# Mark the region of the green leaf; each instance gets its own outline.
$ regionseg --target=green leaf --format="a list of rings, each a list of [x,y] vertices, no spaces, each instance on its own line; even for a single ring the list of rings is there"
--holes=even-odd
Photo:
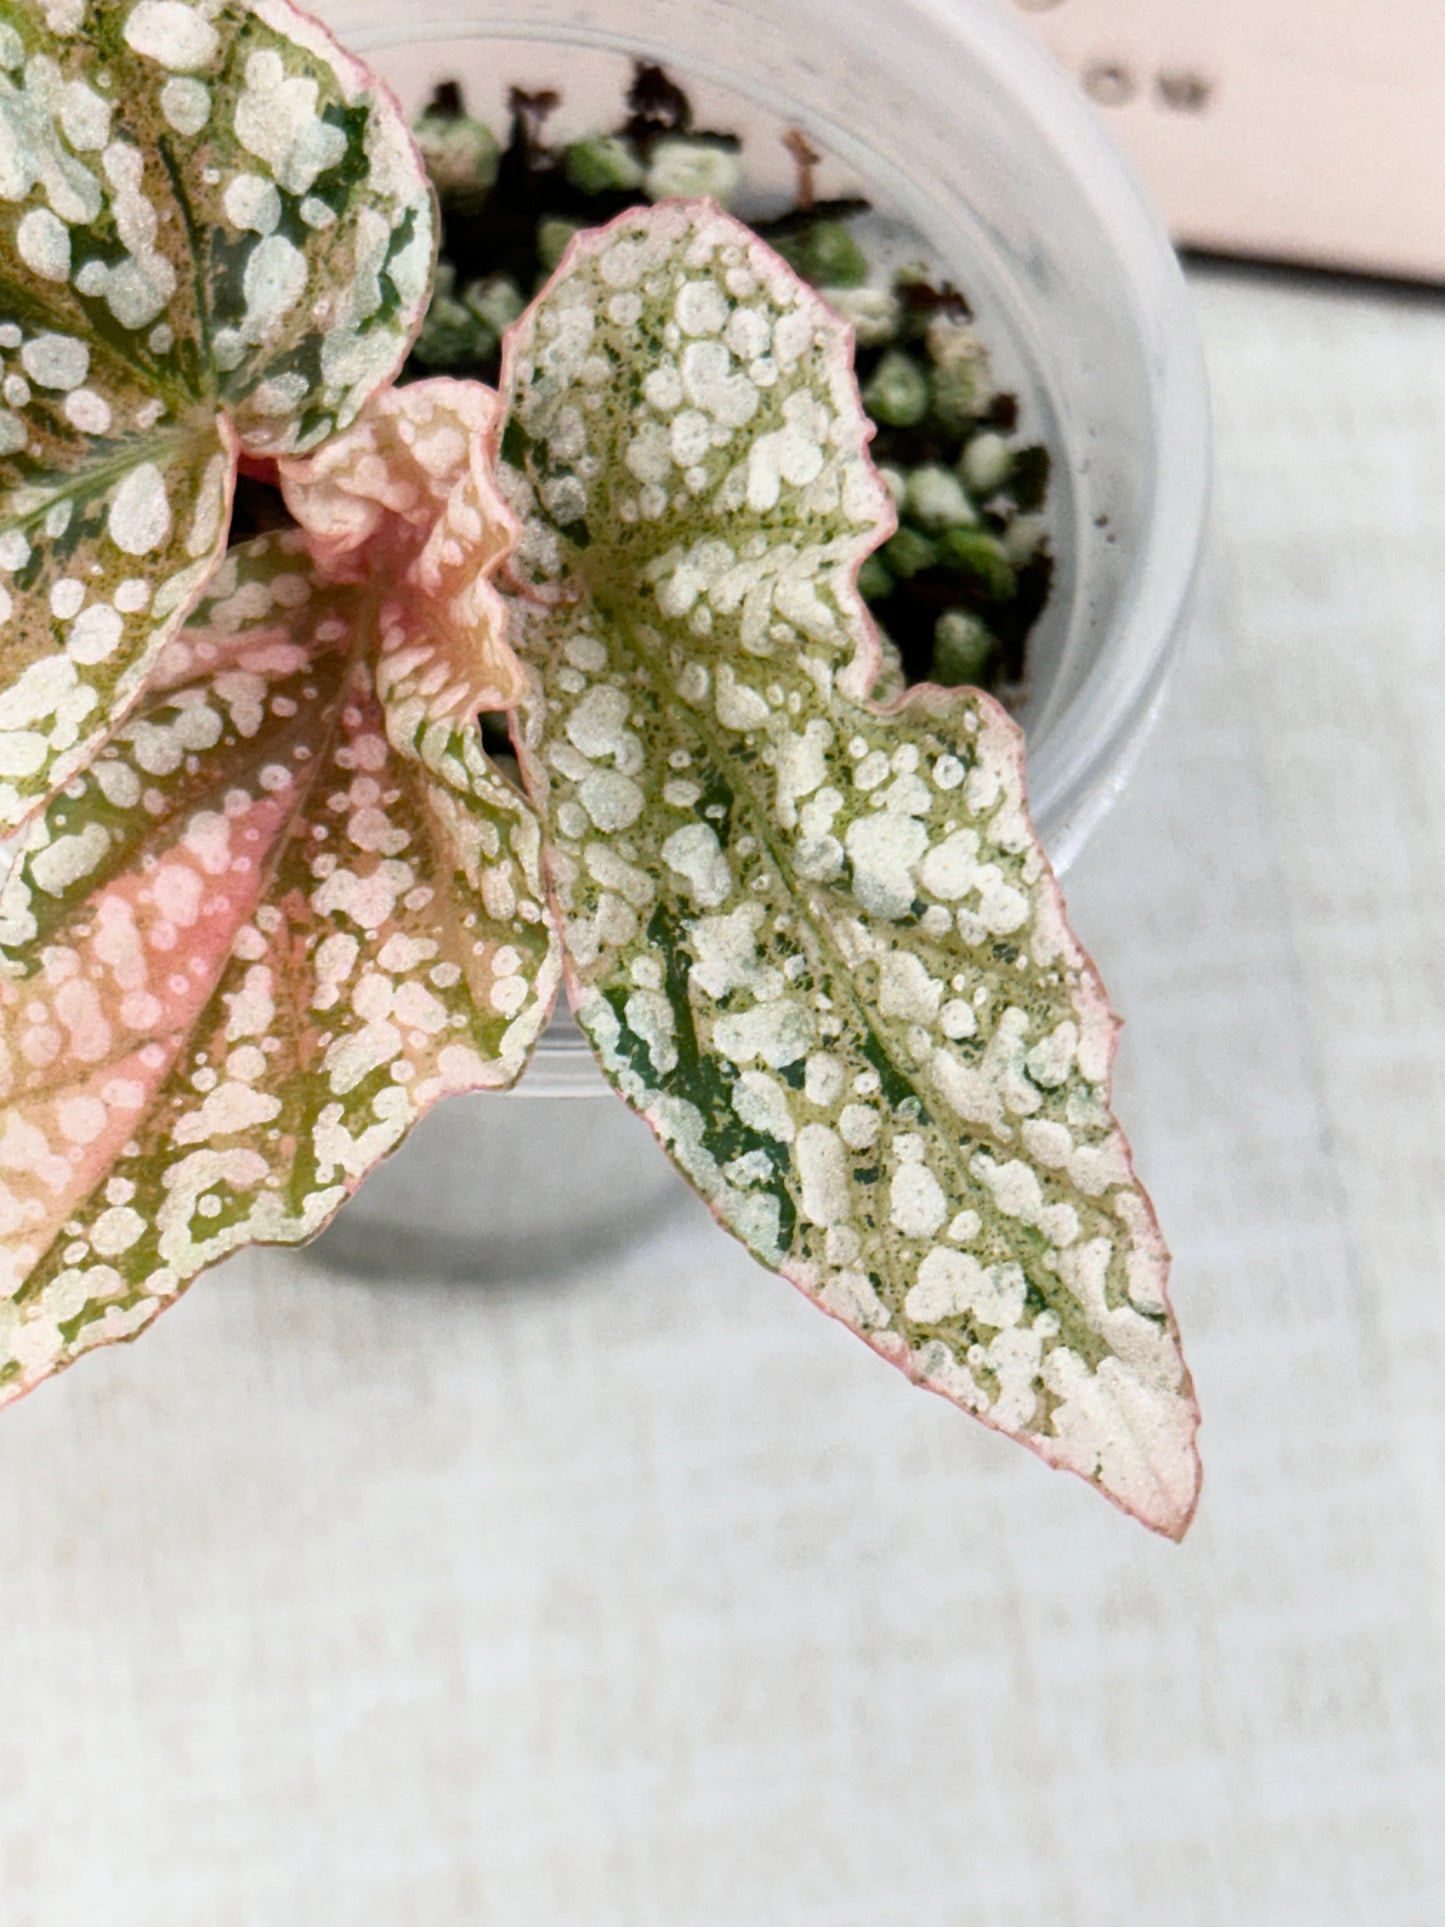
[[[90,1347],[134,1334],[202,1270],[245,1242],[296,1243],[312,1236],[427,1108],[447,1094],[508,1085],[519,1075],[551,1006],[559,964],[541,900],[538,826],[527,804],[484,760],[476,730],[430,714],[414,692],[379,696],[379,664],[426,626],[373,581],[329,583],[314,572],[300,532],[235,549],[164,660],[141,708],[35,824],[0,901],[0,1230],[0,1403],[25,1391]]]
[[[1167,1253],[1108,1102],[1116,1024],[1097,978],[1065,923],[1060,895],[1026,817],[1019,732],[999,707],[978,693],[917,689],[886,713],[867,701],[881,658],[854,579],[893,519],[869,462],[845,327],[746,229],[705,205],[672,205],[582,238],[507,350],[507,445],[523,457],[503,478],[524,525],[518,560],[531,593],[513,637],[542,680],[527,716],[524,773],[543,814],[549,883],[562,923],[573,1003],[608,1072],[730,1231],[912,1377],[1091,1482],[1159,1531],[1181,1534],[1197,1498],[1196,1411],[1165,1294]]]
[[[82,765],[139,693],[151,665],[223,554],[238,450],[265,457],[308,450],[345,425],[400,364],[424,307],[435,245],[432,201],[421,164],[394,104],[318,25],[281,0],[184,5],[184,0],[57,0],[25,6],[0,2],[0,825],[15,824]]]

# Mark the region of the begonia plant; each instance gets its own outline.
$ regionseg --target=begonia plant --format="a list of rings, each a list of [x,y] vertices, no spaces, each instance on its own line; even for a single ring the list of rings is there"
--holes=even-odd
[[[1168,1256],[1108,1101],[1116,1022],[1027,818],[1019,729],[988,696],[919,686],[879,704],[881,652],[855,583],[895,516],[869,461],[848,325],[744,225],[709,202],[664,201],[581,235],[504,343],[501,392],[446,378],[391,385],[424,313],[435,252],[433,202],[420,159],[386,90],[285,0],[0,3],[0,814],[21,831],[0,899],[0,1401],[20,1395],[96,1345],[135,1335],[202,1270],[243,1244],[309,1239],[438,1098],[516,1082],[562,982],[606,1074],[731,1233],[895,1364],[1171,1536],[1183,1533],[1197,1500],[1196,1410],[1165,1291]],[[276,479],[295,526],[226,548],[238,463]],[[488,761],[477,717],[507,715],[523,787]]]

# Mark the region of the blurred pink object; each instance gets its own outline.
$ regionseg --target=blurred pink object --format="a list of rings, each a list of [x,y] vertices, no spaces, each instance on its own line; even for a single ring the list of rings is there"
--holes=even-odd
[[[1211,250],[1435,282],[1445,281],[1445,226],[1440,195],[1445,179],[1445,6],[1435,0],[1151,0],[1002,0],[1079,79],[1136,163],[1181,243]]]

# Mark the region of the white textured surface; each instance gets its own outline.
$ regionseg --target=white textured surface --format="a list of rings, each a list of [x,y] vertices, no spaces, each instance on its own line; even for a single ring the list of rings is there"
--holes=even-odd
[[[691,1214],[641,1248],[561,1282],[475,1286],[346,1283],[275,1255],[237,1260],[132,1349],[89,1360],[0,1423],[0,1918],[6,1927],[308,1927],[316,1921],[516,1927],[1357,1927],[1445,1920],[1445,679],[1445,310],[1428,301],[1214,274],[1197,281],[1220,410],[1220,515],[1194,639],[1167,716],[1130,793],[1072,879],[1074,915],[1128,1017],[1120,1101],[1177,1256],[1175,1293],[1205,1407],[1206,1495],[1194,1533],[1177,1551],[900,1379]]]

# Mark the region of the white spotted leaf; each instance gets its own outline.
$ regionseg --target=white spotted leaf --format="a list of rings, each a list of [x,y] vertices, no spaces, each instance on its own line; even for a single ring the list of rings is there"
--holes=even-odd
[[[238,453],[267,458],[312,449],[350,419],[401,363],[425,303],[434,250],[433,204],[423,169],[396,106],[317,24],[282,0],[46,0],[24,6],[0,0],[0,826],[17,823],[82,765],[141,690],[150,667],[223,553]]]
[[[1182,1534],[1197,1500],[1196,1409],[1165,1292],[1168,1256],[1109,1103],[1116,1023],[1094,971],[1067,927],[1058,890],[1026,815],[1019,731],[998,706],[979,693],[918,689],[885,711],[869,702],[881,654],[854,587],[858,566],[892,521],[870,463],[845,326],[748,231],[707,204],[676,203],[582,236],[507,346],[503,480],[524,524],[516,565],[527,588],[512,635],[538,686],[524,712],[523,771],[543,817],[547,868],[574,1006],[609,1075],[726,1225],[759,1256],[915,1379],[1087,1480],[1158,1531]]]
[[[235,548],[163,658],[141,706],[31,828],[0,898],[0,1399],[18,1396],[89,1348],[139,1331],[200,1271],[246,1242],[298,1243],[319,1231],[373,1166],[440,1097],[515,1082],[551,1007],[560,963],[542,902],[537,821],[525,801],[485,760],[475,728],[429,710],[405,676],[387,678],[387,650],[428,647],[426,600],[395,593],[386,577],[327,580],[296,530]]]

